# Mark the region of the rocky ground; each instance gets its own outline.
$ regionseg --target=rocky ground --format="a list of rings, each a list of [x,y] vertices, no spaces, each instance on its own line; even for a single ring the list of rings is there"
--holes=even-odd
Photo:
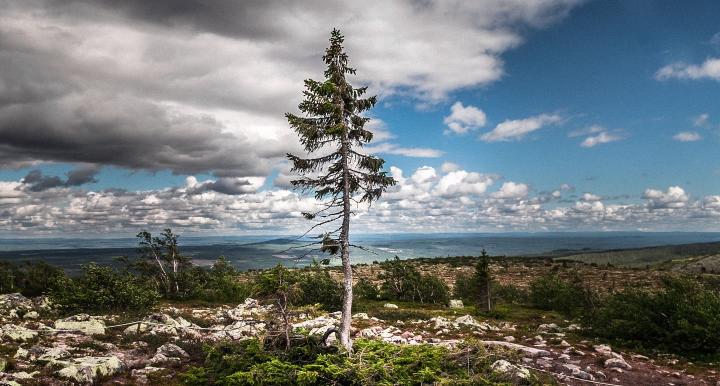
[[[0,295],[0,384],[11,385],[120,384],[173,384],[177,373],[202,360],[201,344],[221,340],[238,340],[264,334],[270,308],[250,298],[237,306],[187,307],[163,305],[155,313],[140,316],[118,315],[91,316],[83,314],[54,319],[52,308],[45,298],[29,299],[17,294]],[[520,378],[527,376],[529,370],[552,373],[561,385],[589,385],[585,380],[622,385],[720,385],[720,374],[710,367],[699,367],[671,358],[651,358],[612,348],[608,345],[583,340],[575,333],[582,327],[562,320],[520,324],[490,320],[481,320],[468,314],[460,302],[453,302],[452,308],[432,310],[433,317],[402,319],[405,305],[379,304],[377,310],[354,314],[355,337],[381,340],[397,344],[416,344],[455,345],[463,339],[475,339],[491,350],[507,353],[506,360],[498,360],[492,365],[496,371],[511,373]],[[320,335],[339,323],[339,313],[321,313],[310,310],[296,315],[293,326],[296,332]],[[385,315],[384,320],[372,314]]]

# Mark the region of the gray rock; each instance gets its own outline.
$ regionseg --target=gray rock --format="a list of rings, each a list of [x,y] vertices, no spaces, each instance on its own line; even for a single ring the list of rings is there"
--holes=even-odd
[[[181,363],[182,359],[190,357],[189,356],[186,351],[180,347],[172,343],[166,343],[158,348],[154,356],[150,360],[151,365],[166,364],[170,363],[177,364]]]
[[[522,352],[525,356],[533,358],[542,357],[548,357],[552,355],[546,350],[525,346],[518,344],[509,342],[501,341],[481,341],[482,344],[489,346],[498,346],[513,350]]]
[[[66,318],[55,321],[54,326],[56,329],[65,330],[72,330],[87,335],[101,335],[105,334],[105,322],[101,317],[93,316],[86,314],[79,314]]]
[[[88,356],[88,357],[75,358],[69,361],[63,362],[57,362],[64,367],[56,373],[60,376],[81,384],[91,384],[96,381],[98,377],[110,376],[119,372],[123,366],[119,358],[115,356],[99,357]]]
[[[515,365],[505,360],[500,359],[494,362],[491,366],[492,371],[506,376],[514,380],[519,380],[521,379],[526,380],[530,378],[530,372],[526,369]]]
[[[563,364],[561,367],[566,371],[570,372],[570,375],[574,377],[586,380],[594,381],[595,377],[587,372],[583,370],[578,366],[573,364]]]
[[[632,366],[627,363],[624,359],[614,357],[606,360],[604,363],[605,368],[619,368],[625,370],[632,370]]]
[[[3,338],[15,341],[27,341],[35,338],[38,334],[37,332],[26,328],[22,326],[11,324],[6,324],[0,327],[0,339],[4,339]]]
[[[463,301],[460,299],[451,299],[449,303],[449,308],[454,309],[459,308],[463,308],[464,306]]]
[[[164,368],[151,366],[147,366],[141,369],[132,369],[131,375],[136,384],[148,384],[148,376],[156,372],[164,370]]]

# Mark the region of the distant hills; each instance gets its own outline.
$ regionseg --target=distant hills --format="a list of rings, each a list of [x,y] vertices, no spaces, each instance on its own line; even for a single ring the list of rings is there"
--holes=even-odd
[[[586,263],[607,264],[628,267],[640,267],[653,266],[682,271],[701,273],[702,272],[720,274],[720,242],[711,242],[707,243],[695,243],[678,245],[608,250],[576,253],[571,252],[557,253],[555,260],[564,260],[581,261]]]

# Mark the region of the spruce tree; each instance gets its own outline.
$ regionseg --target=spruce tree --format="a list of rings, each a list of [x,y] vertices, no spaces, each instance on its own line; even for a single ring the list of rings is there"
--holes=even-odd
[[[336,28],[331,32],[330,43],[323,57],[326,68],[323,81],[305,80],[304,100],[297,106],[305,115],[286,114],[289,124],[296,132],[310,159],[290,154],[286,155],[292,163],[292,171],[302,176],[291,182],[295,187],[314,192],[315,198],[321,202],[319,211],[303,214],[306,219],[319,221],[307,232],[319,227],[333,229],[328,224],[340,224],[337,228],[321,234],[317,243],[321,251],[340,256],[342,264],[344,293],[342,308],[342,319],[339,333],[342,345],[349,351],[353,348],[350,338],[352,295],[352,276],[349,235],[352,204],[369,203],[378,199],[388,186],[394,185],[395,181],[382,170],[384,162],[381,158],[361,153],[360,148],[372,140],[373,133],[363,128],[370,118],[362,115],[376,104],[376,96],[364,97],[368,87],[355,88],[347,82],[346,75],[355,75],[355,69],[348,66],[348,57],[343,48],[344,37]]]

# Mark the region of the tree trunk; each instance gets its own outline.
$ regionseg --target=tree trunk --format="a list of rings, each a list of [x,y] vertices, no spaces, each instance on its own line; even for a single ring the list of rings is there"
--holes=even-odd
[[[348,352],[352,352],[352,342],[350,338],[350,334],[352,318],[353,283],[352,276],[352,269],[350,260],[349,247],[350,205],[350,192],[349,179],[350,175],[348,162],[349,150],[348,136],[346,127],[343,134],[341,150],[343,161],[343,217],[340,237],[341,257],[343,273],[343,277],[344,293],[342,309],[342,317],[340,329],[340,333],[341,343]]]

